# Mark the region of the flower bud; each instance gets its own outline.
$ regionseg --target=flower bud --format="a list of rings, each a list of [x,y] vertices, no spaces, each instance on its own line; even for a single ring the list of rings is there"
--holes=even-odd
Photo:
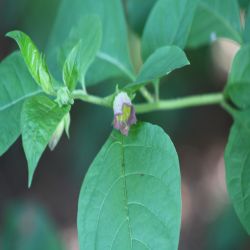
[[[129,97],[126,92],[120,92],[115,98],[113,104],[114,116],[114,120],[113,124],[115,129],[119,130],[122,134],[127,136],[131,125],[135,124],[137,120],[135,114],[135,110]]]
[[[64,130],[69,138],[69,133],[70,119],[70,115],[69,113],[65,115],[57,127],[55,131],[52,136],[48,145],[51,151],[53,151],[56,146],[57,146],[58,142],[59,142]]]
[[[71,105],[75,102],[74,101],[68,88],[66,87],[61,87],[57,92],[57,96],[56,101],[60,107],[67,105]]]

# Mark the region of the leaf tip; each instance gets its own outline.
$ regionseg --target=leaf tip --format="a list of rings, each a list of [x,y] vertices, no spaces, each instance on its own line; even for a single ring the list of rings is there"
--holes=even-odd
[[[29,173],[28,180],[28,188],[30,189],[32,184],[33,178],[33,173]]]
[[[22,31],[13,30],[15,31],[10,31],[5,34],[5,37],[8,37],[14,39],[16,38],[17,33],[18,33]]]

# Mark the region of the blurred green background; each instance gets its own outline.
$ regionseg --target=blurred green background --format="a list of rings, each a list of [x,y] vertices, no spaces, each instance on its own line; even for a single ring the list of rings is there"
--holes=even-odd
[[[70,130],[70,141],[65,136],[52,154],[48,149],[44,154],[34,177],[32,188],[27,189],[27,166],[20,138],[0,160],[0,249],[7,250],[37,250],[42,249],[53,250],[66,249],[73,250],[78,249],[76,223],[78,194],[85,174],[92,161],[112,129],[112,111],[83,103],[76,103],[72,110],[72,124]],[[182,229],[179,250],[241,250],[250,249],[250,242],[238,221],[228,199],[225,186],[223,153],[232,120],[220,107],[203,107],[167,112],[158,112],[140,116],[139,120],[145,120],[160,125],[171,137],[176,146],[180,158],[182,178],[183,204]],[[175,72],[163,80],[161,84],[161,98],[170,98],[202,93],[221,91],[227,79],[227,73],[234,50],[231,45],[216,42],[212,45],[195,50],[186,50],[191,66]],[[0,0],[0,60],[4,58],[16,48],[15,44],[4,36],[6,32],[15,29],[19,29],[29,34],[41,50],[45,50],[49,35],[61,0],[45,0],[41,1],[23,0]],[[138,64],[138,41],[148,14],[156,0],[126,0],[124,4],[124,10],[127,18],[132,57]],[[107,81],[89,89],[89,92],[102,95],[113,91],[115,86],[112,82]],[[241,1],[243,8],[248,1]],[[219,53],[224,53],[224,62]]]

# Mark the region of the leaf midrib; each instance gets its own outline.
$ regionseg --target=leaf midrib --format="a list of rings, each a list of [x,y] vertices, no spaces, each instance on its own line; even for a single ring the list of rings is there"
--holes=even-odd
[[[133,249],[132,231],[131,228],[130,220],[129,209],[128,200],[127,185],[126,178],[125,161],[125,156],[124,141],[124,137],[125,136],[121,135],[121,145],[120,143],[121,148],[122,158],[121,165],[121,169],[124,182],[124,191],[125,203],[125,207],[127,218],[126,218],[128,223],[128,227],[130,240],[130,244],[131,250]]]
[[[33,92],[30,92],[30,93],[16,99],[17,100],[11,101],[11,102],[0,107],[0,111],[3,111],[19,103],[28,98],[41,93],[44,91],[41,90],[37,90]]]

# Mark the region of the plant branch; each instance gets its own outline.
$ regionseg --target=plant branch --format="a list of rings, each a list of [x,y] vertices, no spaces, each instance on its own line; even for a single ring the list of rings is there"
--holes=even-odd
[[[160,85],[159,79],[158,79],[153,82],[153,83],[155,91],[155,98],[156,102],[158,102],[160,98],[159,89],[159,83]]]
[[[167,110],[171,110],[184,108],[201,106],[208,105],[218,104],[223,105],[224,101],[223,93],[213,93],[209,94],[198,95],[174,99],[166,100],[162,100],[154,102],[141,104],[135,104],[136,113],[145,113],[154,111]],[[91,95],[85,93],[81,90],[76,90],[72,92],[72,97],[79,100],[101,106],[112,108],[113,97],[109,96],[104,98]]]
[[[112,103],[111,98],[108,97],[104,98],[91,95],[87,94],[82,90],[74,90],[72,94],[72,97],[77,100],[81,100],[85,102],[90,103],[101,106],[108,107],[112,107]]]
[[[223,94],[221,93],[214,93],[212,94],[208,94],[192,96],[175,99],[169,100],[165,100],[157,101],[153,103],[139,104],[135,105],[136,113],[145,113],[154,111],[178,109],[191,107],[209,105],[216,104],[220,104],[224,101]]]
[[[146,88],[147,87],[141,87],[140,90],[140,92],[145,99],[150,103],[153,103],[154,102],[154,98],[151,94]]]

